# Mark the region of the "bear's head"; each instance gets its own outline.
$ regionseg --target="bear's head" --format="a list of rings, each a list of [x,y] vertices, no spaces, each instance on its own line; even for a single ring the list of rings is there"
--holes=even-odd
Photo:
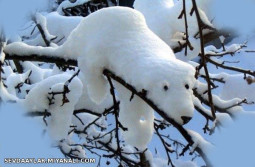
[[[146,87],[147,93],[147,97],[154,102],[157,107],[166,113],[169,117],[173,119],[178,123],[182,125],[188,123],[191,119],[193,115],[194,108],[193,101],[193,92],[192,88],[193,88],[196,80],[194,76],[195,76],[195,72],[194,68],[190,65],[181,61],[176,59],[173,59],[170,61],[155,62],[153,66],[153,70],[150,71],[149,75],[144,75],[150,78],[148,83],[147,81]]]

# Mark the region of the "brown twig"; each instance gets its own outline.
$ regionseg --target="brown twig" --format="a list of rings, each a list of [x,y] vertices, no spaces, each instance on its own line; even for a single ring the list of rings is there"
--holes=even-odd
[[[201,51],[200,55],[201,57],[201,62],[204,68],[205,74],[206,75],[206,79],[208,87],[208,97],[210,105],[213,118],[216,119],[216,117],[214,105],[212,96],[211,87],[210,77],[207,66],[206,61],[204,47],[204,43],[203,30],[202,26],[203,28],[202,22],[197,5],[195,0],[192,0],[193,5],[193,9],[196,15],[198,25],[199,29],[200,39]]]
[[[242,73],[246,75],[248,74],[254,76],[255,76],[255,71],[243,69],[236,67],[227,66],[223,64],[217,62],[213,60],[206,56],[205,55],[206,60],[210,63],[216,65],[217,67],[221,67],[221,68],[229,70],[238,72]]]
[[[175,152],[169,149],[170,145],[170,144],[167,143],[163,138],[159,132],[160,127],[159,126],[158,124],[154,122],[154,128],[157,135],[161,141],[164,147],[166,154],[168,158],[168,166],[170,163],[172,167],[176,167],[175,166],[172,162],[171,158],[169,154],[170,153]]]
[[[181,13],[178,18],[179,19],[181,19],[184,15],[185,29],[185,37],[186,35],[185,39],[186,41],[185,50],[185,56],[187,56],[188,46],[190,50],[193,50],[194,49],[189,40],[188,24],[187,20],[186,5],[186,0],[183,0],[183,9]]]

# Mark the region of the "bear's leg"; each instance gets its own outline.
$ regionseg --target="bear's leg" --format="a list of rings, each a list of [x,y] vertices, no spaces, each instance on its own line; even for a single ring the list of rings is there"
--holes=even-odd
[[[91,100],[97,104],[101,104],[106,97],[106,96],[109,91],[109,89],[108,82],[104,76],[103,77],[102,69],[98,68],[99,67],[90,66],[86,64],[79,64],[80,69],[83,74],[86,81],[87,91],[88,89],[88,94]]]
[[[123,136],[126,142],[131,145],[136,147],[141,150],[142,150],[146,149],[147,145],[150,141],[152,137],[153,133],[154,114],[153,111],[143,100],[136,96],[130,101],[131,93],[131,92],[122,86],[118,84],[116,84],[118,95],[120,99],[120,112],[119,119],[123,126],[129,129],[126,131],[122,131]]]

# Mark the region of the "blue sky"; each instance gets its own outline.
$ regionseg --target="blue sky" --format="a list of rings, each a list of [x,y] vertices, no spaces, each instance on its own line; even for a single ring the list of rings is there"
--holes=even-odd
[[[0,0],[0,30],[2,27],[7,35],[7,36],[12,37],[19,31],[26,21],[31,20],[31,16],[37,11],[42,11],[46,10],[49,6],[49,0]]]

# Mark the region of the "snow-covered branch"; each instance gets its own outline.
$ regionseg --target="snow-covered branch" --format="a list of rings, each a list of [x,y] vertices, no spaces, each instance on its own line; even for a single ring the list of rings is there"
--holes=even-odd
[[[222,52],[220,52],[215,48],[216,49],[209,51],[211,50],[207,51],[206,56],[209,57],[213,57],[213,56],[217,57],[221,57],[225,55],[229,55],[227,54],[233,55],[241,50],[242,48],[247,47],[246,44],[248,42],[243,43],[245,44],[234,44],[226,48],[225,49],[224,47]]]
[[[250,70],[246,69],[244,69],[236,67],[224,65],[224,63],[220,63],[213,60],[209,57],[205,56],[206,60],[207,61],[212,64],[213,64],[217,67],[221,67],[221,68],[229,70],[234,71],[241,73],[243,73],[246,78],[246,75],[250,75],[255,76],[255,71]]]
[[[10,54],[6,53],[6,56],[5,60],[11,60],[28,61],[35,61],[48,63],[52,63],[64,65],[77,66],[77,61],[75,60],[69,59],[65,59],[57,57],[54,57],[46,55],[40,55],[40,56],[35,54],[29,55],[19,55],[18,53],[12,54]]]

